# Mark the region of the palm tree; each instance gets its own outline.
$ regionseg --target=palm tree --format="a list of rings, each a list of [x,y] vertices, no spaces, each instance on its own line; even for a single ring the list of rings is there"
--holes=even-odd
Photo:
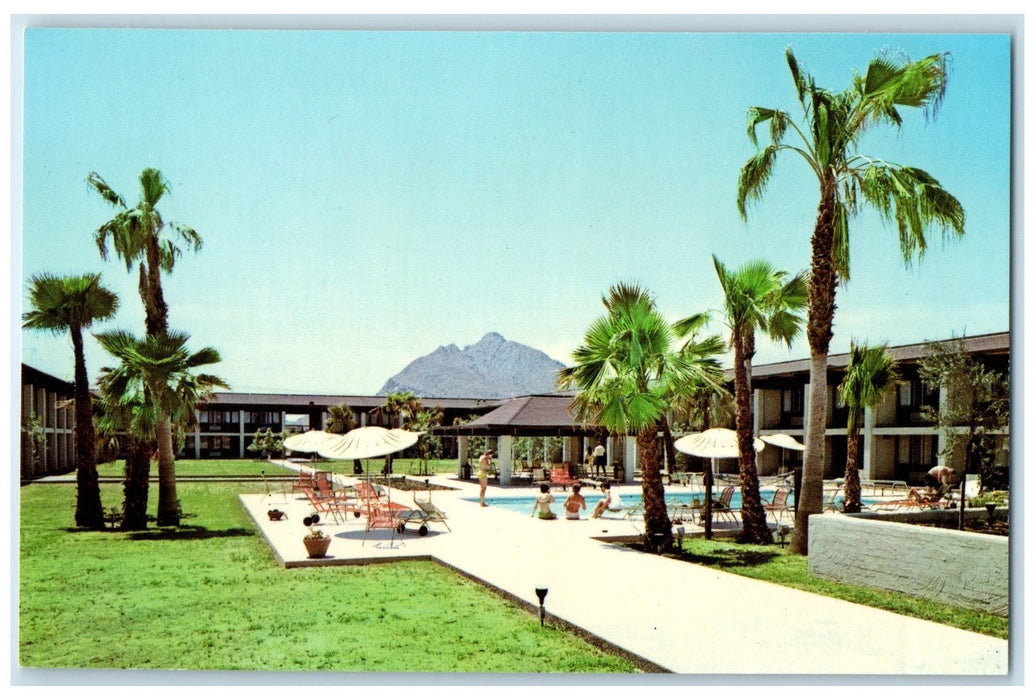
[[[734,354],[734,393],[742,503],[741,509],[743,525],[742,540],[759,544],[772,544],[772,537],[766,522],[766,514],[761,502],[754,446],[752,399],[752,360],[755,353],[755,331],[761,331],[775,341],[790,344],[800,331],[807,293],[806,275],[802,272],[788,280],[788,272],[776,270],[769,262],[761,260],[748,261],[738,270],[730,270],[713,255],[714,266],[725,296],[723,314],[731,333],[729,342]]]
[[[171,273],[177,258],[182,254],[181,245],[196,251],[202,247],[202,239],[194,229],[184,225],[165,221],[156,207],[163,196],[171,191],[170,185],[158,169],[148,168],[140,173],[141,196],[135,208],[128,208],[124,199],[109,186],[99,174],[91,171],[86,182],[117,210],[115,217],[100,226],[94,234],[102,259],[107,260],[109,242],[117,256],[125,262],[127,271],[131,271],[134,263],[139,263],[139,290],[145,309],[147,334],[153,336],[168,332],[168,308],[164,300],[161,278],[161,272]]]
[[[32,309],[23,314],[23,328],[62,334],[68,332],[72,340],[74,359],[75,460],[77,474],[77,496],[75,522],[77,526],[92,529],[104,529],[104,517],[96,468],[95,435],[92,419],[92,405],[84,350],[83,329],[91,326],[93,322],[110,318],[118,307],[118,298],[115,293],[100,285],[100,274],[62,277],[44,273],[32,277],[29,284],[29,296]]]
[[[897,377],[895,362],[887,352],[887,345],[878,346],[856,345],[853,340],[850,348],[849,359],[845,375],[838,389],[842,401],[848,408],[847,431],[847,454],[844,489],[845,494],[844,513],[856,513],[861,511],[861,488],[858,470],[858,440],[865,409],[876,407],[888,392],[894,388]]]
[[[154,451],[155,413],[145,398],[146,391],[139,376],[129,379],[109,368],[102,368],[98,381],[99,397],[95,419],[98,434],[111,445],[125,454],[124,480],[123,484],[124,498],[120,528],[124,531],[146,530],[151,455]]]
[[[335,405],[328,406],[329,417],[326,425],[323,429],[327,432],[335,434],[344,434],[358,427],[358,422],[354,417],[354,413],[351,407],[344,403]],[[354,459],[353,464],[354,474],[362,474],[362,464],[360,459]]]
[[[926,234],[931,228],[940,228],[943,236],[963,234],[965,215],[962,205],[927,172],[855,152],[857,145],[867,128],[883,123],[901,126],[900,107],[920,107],[933,115],[940,105],[947,83],[947,54],[934,54],[918,61],[899,61],[880,56],[871,61],[865,76],[856,74],[851,87],[837,94],[818,87],[812,77],[801,71],[790,47],[785,54],[803,114],[800,127],[785,111],[759,107],[748,109],[748,136],[758,148],[756,127],[768,123],[770,143],[747,162],[740,171],[736,204],[745,219],[747,203],[761,198],[771,178],[778,153],[788,150],[804,158],[819,182],[819,201],[812,239],[807,332],[810,348],[809,410],[802,484],[791,550],[807,555],[807,524],[810,514],[821,512],[827,396],[827,358],[832,331],[837,283],[849,280],[849,221],[862,201],[870,203],[886,222],[897,226],[902,257],[907,264],[923,255],[927,247]],[[794,137],[794,143],[783,142],[788,133]]]
[[[388,428],[405,428],[410,425],[416,416],[423,408],[421,399],[410,391],[400,391],[386,394],[384,404],[374,409],[375,414],[388,416]],[[385,456],[384,474],[392,474],[392,454]],[[396,415],[398,419],[396,426]]]
[[[207,347],[191,354],[185,346],[190,336],[179,332],[139,338],[125,331],[113,331],[96,335],[103,348],[122,362],[121,366],[111,371],[117,377],[111,381],[127,385],[138,380],[143,387],[147,404],[154,413],[155,434],[158,448],[159,494],[157,525],[179,525],[180,510],[176,492],[175,469],[172,428],[173,421],[185,422],[190,420],[198,403],[215,387],[230,388],[223,380],[215,376],[195,372],[197,368],[219,362],[221,357],[215,349]]]
[[[717,384],[721,374],[717,360],[691,343],[682,349],[673,348],[677,335],[659,311],[648,292],[635,285],[617,284],[602,300],[607,313],[594,321],[586,331],[583,345],[573,352],[574,365],[559,371],[560,386],[578,388],[572,405],[579,420],[600,425],[616,434],[635,434],[643,473],[642,482],[645,527],[644,544],[647,549],[666,549],[671,541],[671,525],[665,505],[657,445],[659,422],[668,409],[673,385],[698,383]]]

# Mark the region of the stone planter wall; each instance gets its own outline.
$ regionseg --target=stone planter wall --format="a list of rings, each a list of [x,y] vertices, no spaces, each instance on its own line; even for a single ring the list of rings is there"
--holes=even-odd
[[[969,609],[1007,615],[1009,608],[1009,538],[998,536],[906,524],[908,516],[896,513],[894,522],[875,515],[852,516],[830,513],[810,517],[808,570],[811,575],[850,584],[895,591]],[[932,514],[916,513],[920,520],[930,519]]]

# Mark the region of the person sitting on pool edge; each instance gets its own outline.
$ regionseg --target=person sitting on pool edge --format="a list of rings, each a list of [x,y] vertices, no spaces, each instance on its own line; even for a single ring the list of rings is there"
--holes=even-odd
[[[600,487],[604,495],[597,504],[591,518],[599,518],[602,513],[606,510],[611,511],[618,511],[623,509],[623,505],[619,494],[616,487],[613,487],[609,482],[605,481]]]
[[[565,518],[571,520],[580,520],[580,510],[584,510],[586,506],[585,498],[580,494],[581,484],[573,484],[571,493],[563,504],[565,511]]]
[[[550,505],[556,501],[549,491],[549,485],[544,483],[540,485],[540,494],[536,495],[536,500],[531,517],[534,517],[538,512],[538,518],[546,520],[552,520],[557,518],[556,514],[551,510]]]

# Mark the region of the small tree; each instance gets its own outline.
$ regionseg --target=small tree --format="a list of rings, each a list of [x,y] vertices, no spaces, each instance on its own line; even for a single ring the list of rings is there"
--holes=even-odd
[[[858,473],[858,440],[866,408],[874,408],[880,403],[884,396],[894,388],[897,377],[894,360],[887,354],[887,345],[877,346],[858,345],[853,341],[850,347],[850,354],[845,376],[838,389],[841,399],[848,409],[847,434],[847,455],[844,486],[845,496],[844,513],[857,513],[861,511],[861,485]]]
[[[967,473],[981,474],[984,485],[986,476],[994,476],[997,440],[1009,422],[1009,383],[1004,374],[990,368],[966,352],[962,339],[927,344],[931,354],[920,360],[920,377],[926,383],[946,389],[946,398],[937,409],[923,407],[922,415],[943,430],[946,437],[942,455],[949,456],[958,448],[964,451],[963,473],[960,483],[959,529],[964,529],[965,486]]]
[[[441,425],[444,414],[444,410],[440,407],[420,410],[413,419],[412,428],[422,433],[416,445],[418,451],[420,463],[420,474],[429,474],[429,459],[441,456],[442,442],[441,437],[431,433],[432,428]]]
[[[284,448],[283,441],[283,434],[274,434],[270,428],[257,429],[252,441],[248,446],[247,450],[257,454],[261,454],[262,459],[268,459],[274,455],[283,453]]]

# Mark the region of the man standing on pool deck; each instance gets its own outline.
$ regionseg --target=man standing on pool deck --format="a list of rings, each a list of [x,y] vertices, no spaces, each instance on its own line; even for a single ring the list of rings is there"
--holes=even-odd
[[[482,507],[486,507],[485,498],[485,494],[487,486],[488,472],[493,466],[491,450],[486,450],[481,456],[478,461],[478,477],[480,486],[479,495],[479,502]]]
[[[602,443],[599,441],[593,452],[594,458],[594,467],[595,475],[599,475],[603,470],[606,474],[606,451]]]

